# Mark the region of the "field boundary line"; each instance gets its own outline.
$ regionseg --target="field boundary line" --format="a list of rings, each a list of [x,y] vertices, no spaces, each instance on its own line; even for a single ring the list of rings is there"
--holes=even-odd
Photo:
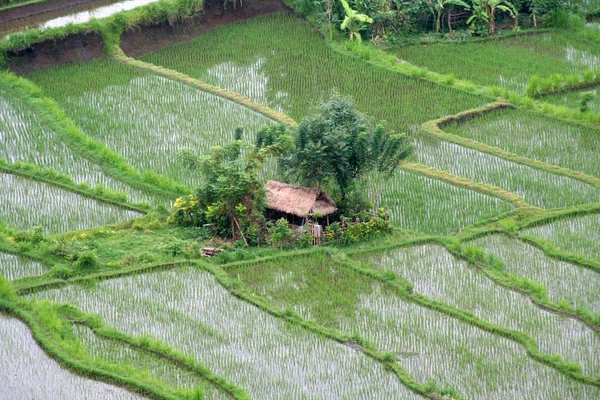
[[[172,269],[194,265],[204,260],[183,260],[135,267],[131,267],[112,271],[106,271],[73,277],[68,279],[50,278],[41,281],[29,282],[32,277],[26,277],[15,280],[11,282],[17,292],[20,296],[34,293],[46,290],[54,289],[95,280],[101,281],[123,277],[141,273],[153,272]],[[39,275],[32,278],[44,278],[44,275]]]
[[[281,319],[323,337],[337,342],[363,354],[390,369],[404,386],[415,393],[433,400],[461,399],[461,397],[452,397],[432,391],[425,385],[416,381],[396,360],[391,360],[383,353],[371,346],[364,346],[356,342],[354,338],[333,328],[326,327],[311,320],[307,320],[292,310],[281,310],[268,300],[249,291],[242,282],[232,280],[220,266],[209,264],[196,264],[199,268],[208,272],[215,278],[216,282],[224,288],[233,296],[258,308],[262,311],[276,318]]]
[[[84,320],[85,321],[77,321],[78,324],[83,325],[92,330],[96,336],[103,338],[103,339],[122,343],[130,347],[149,354],[154,357],[166,360],[170,363],[180,368],[188,371],[217,387],[223,393],[234,399],[249,399],[243,388],[234,385],[217,375],[215,375],[205,366],[192,361],[186,358],[183,354],[179,355],[176,350],[171,349],[167,343],[158,339],[152,339],[153,344],[145,343],[141,340],[126,334],[117,330],[96,327]],[[160,345],[160,348],[154,348]]]
[[[526,218],[519,222],[517,228],[521,230],[553,222],[554,221],[574,217],[592,214],[600,213],[600,203],[593,203],[567,208],[557,209],[546,212],[538,216],[534,216]]]
[[[536,281],[505,273],[505,272],[494,270],[487,265],[487,261],[480,259],[475,256],[470,255],[468,250],[464,250],[461,246],[455,246],[442,240],[438,243],[454,256],[465,261],[473,266],[497,285],[504,288],[521,294],[527,297],[536,306],[546,311],[550,312],[579,321],[596,333],[600,333],[600,325],[595,321],[590,312],[583,308],[574,309],[569,305],[556,304],[547,300],[545,292],[542,295],[537,288],[541,287],[546,290],[545,286]],[[493,253],[487,253],[478,247],[482,254],[495,254]],[[499,233],[513,237],[504,231]],[[600,387],[600,379],[596,385]]]
[[[139,69],[144,70],[169,79],[177,81],[202,91],[222,98],[228,100],[261,114],[274,121],[284,124],[293,128],[298,124],[291,118],[285,114],[258,103],[253,100],[238,93],[206,83],[179,72],[129,57],[119,47],[110,54],[112,58],[122,63]]]
[[[26,325],[30,331],[35,342],[39,345],[46,355],[58,362],[60,366],[80,377],[86,379],[91,379],[126,389],[131,392],[160,399],[171,400],[178,400],[179,398],[172,394],[163,392],[162,388],[153,387],[147,382],[142,382],[138,376],[122,376],[112,370],[89,361],[77,359],[70,354],[58,343],[49,336],[44,330],[34,310],[26,310],[10,301],[0,298],[0,308],[5,314],[16,318]]]
[[[498,198],[502,200],[510,203],[517,208],[533,208],[524,199],[517,195],[500,188],[487,184],[477,183],[465,178],[454,175],[448,172],[416,163],[410,162],[402,162],[399,166],[400,169],[449,183],[455,186],[465,188],[479,192],[483,194]]]
[[[142,173],[133,167],[121,156],[101,142],[94,139],[81,131],[77,125],[72,121],[53,99],[44,96],[41,89],[29,80],[7,73],[0,72],[0,85],[4,84],[18,93],[26,103],[30,105],[33,110],[57,135],[70,149],[86,159],[98,165],[112,177],[130,185],[135,188],[148,191],[157,195],[177,197],[190,192],[188,188],[152,171],[146,171]]]
[[[516,237],[521,241],[542,250],[546,256],[556,260],[570,263],[593,271],[600,274],[600,262],[587,258],[582,255],[574,253],[568,253],[563,251],[551,242],[544,240],[532,235],[520,234]]]
[[[403,283],[403,280],[396,275],[392,279],[389,273],[368,268],[358,265],[355,261],[347,260],[342,263],[355,270],[396,288],[399,296],[405,300],[456,319],[482,330],[510,340],[524,347],[528,356],[532,359],[546,365],[569,378],[591,386],[600,387],[600,379],[582,374],[580,364],[565,362],[551,355],[540,352],[537,343],[526,333],[509,329],[499,325],[488,322],[470,313],[440,301],[431,299],[421,294],[412,292],[412,285],[408,282]],[[440,243],[443,247],[447,247]]]
[[[64,176],[57,175],[56,178],[63,178],[61,181],[52,179],[46,176],[42,176],[31,173],[25,169],[21,168],[14,164],[3,163],[0,159],[0,171],[4,173],[10,174],[22,177],[26,179],[45,183],[58,188],[84,197],[102,202],[122,208],[146,214],[148,213],[148,209],[136,205],[127,201],[123,202],[104,195],[100,192],[96,191],[94,186],[87,188],[83,185],[74,183],[70,184],[62,181],[68,176],[62,175]],[[111,192],[109,188],[107,191]]]
[[[504,150],[498,147],[492,146],[481,142],[443,131],[443,128],[455,122],[462,122],[477,118],[479,116],[496,111],[514,107],[504,102],[495,102],[480,108],[469,110],[453,115],[426,122],[421,127],[422,131],[440,139],[485,153],[493,155],[510,161],[546,172],[575,179],[600,189],[600,179],[593,176],[581,172],[558,166],[549,164],[542,161],[518,155]]]

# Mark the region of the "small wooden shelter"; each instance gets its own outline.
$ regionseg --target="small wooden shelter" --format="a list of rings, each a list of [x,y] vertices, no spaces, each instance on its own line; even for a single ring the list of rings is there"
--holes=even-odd
[[[322,217],[326,217],[337,210],[336,203],[321,190],[287,184],[271,180],[265,184],[268,211],[271,218],[285,218],[293,224],[301,225],[312,214],[317,214]]]

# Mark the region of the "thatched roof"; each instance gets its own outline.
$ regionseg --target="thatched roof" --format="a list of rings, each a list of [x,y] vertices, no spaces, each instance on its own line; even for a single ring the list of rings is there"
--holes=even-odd
[[[268,181],[265,186],[267,201],[267,208],[294,215],[301,217],[305,217],[310,213],[317,213],[324,216],[332,213],[337,210],[335,202],[326,195],[325,192],[315,189],[297,186],[275,181]]]

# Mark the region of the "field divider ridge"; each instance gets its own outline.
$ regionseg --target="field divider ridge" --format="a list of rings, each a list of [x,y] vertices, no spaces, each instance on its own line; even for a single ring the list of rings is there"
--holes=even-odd
[[[591,313],[584,308],[579,308],[575,309],[566,303],[557,304],[549,301],[547,295],[547,290],[545,286],[535,281],[509,274],[489,264],[493,263],[488,255],[494,253],[488,253],[476,246],[467,246],[466,250],[461,244],[451,239],[442,239],[438,241],[440,245],[444,246],[454,256],[467,262],[473,266],[496,284],[508,290],[514,291],[528,297],[531,302],[543,310],[576,320],[587,326],[596,333],[600,334],[600,320],[593,317]],[[496,232],[510,237],[516,237],[512,234],[504,231]]]
[[[356,337],[344,334],[336,329],[327,327],[305,318],[290,309],[281,310],[266,299],[255,294],[245,287],[243,283],[238,280],[231,279],[223,269],[214,265],[197,263],[199,268],[212,274],[218,283],[222,286],[232,295],[258,308],[268,314],[302,328],[344,345],[362,353],[380,363],[387,369],[392,371],[403,385],[415,393],[433,400],[458,400],[463,398],[459,396],[453,396],[449,393],[432,391],[430,386],[417,382],[398,362],[394,357],[389,357],[388,353],[384,353],[370,345],[356,342]]]
[[[495,99],[499,100],[504,99],[516,107],[527,109],[543,115],[573,123],[588,124],[597,128],[600,123],[600,114],[584,113],[577,109],[563,107],[541,102],[531,98],[526,95],[499,88],[479,85],[470,81],[456,78],[454,74],[444,75],[399,59],[394,55],[387,53],[384,49],[362,43],[352,42],[345,42],[341,43],[324,36],[323,38],[334,51],[345,56],[361,59],[372,65],[392,71],[413,78],[427,81],[479,96],[490,100]],[[313,25],[318,25],[312,21]]]
[[[399,296],[405,300],[426,308],[436,311],[466,323],[477,328],[508,339],[524,347],[528,356],[532,359],[554,369],[569,378],[591,386],[600,387],[600,378],[581,374],[581,365],[564,361],[559,357],[540,352],[537,343],[528,334],[510,329],[485,321],[469,312],[413,292],[412,285],[389,271],[380,271],[362,266],[359,262],[346,258],[343,262],[338,259],[339,263],[396,288]]]
[[[399,166],[400,169],[449,183],[455,186],[465,188],[479,192],[483,194],[495,197],[513,204],[517,208],[534,208],[527,203],[524,199],[517,195],[492,185],[474,182],[466,178],[457,176],[445,171],[423,165],[418,163],[408,162],[402,162]]]
[[[38,313],[32,306],[19,299],[6,299],[6,296],[0,296],[0,311],[21,321],[29,328],[35,341],[47,355],[59,363],[62,367],[83,378],[92,379],[123,388],[153,399],[180,400],[180,397],[165,390],[164,385],[157,385],[157,381],[149,382],[148,378],[143,378],[139,375],[130,373],[126,376],[121,375],[108,365],[104,365],[90,359],[83,360],[72,355],[70,349],[66,348],[67,343],[60,336],[58,332],[50,332],[49,326],[44,326]],[[51,320],[61,326],[62,322],[55,313],[45,312],[44,321]]]
[[[559,261],[563,261],[589,269],[600,274],[600,262],[586,258],[582,255],[564,252],[558,247],[547,241],[531,235],[519,234],[516,238],[525,243],[534,246],[543,251],[546,256]]]
[[[177,81],[210,94],[226,99],[263,115],[270,119],[293,128],[298,124],[291,118],[285,114],[258,103],[253,100],[238,93],[206,83],[179,72],[129,57],[118,47],[111,54],[112,58],[122,63],[139,69],[144,70],[169,79]]]
[[[18,93],[23,99],[54,131],[67,146],[81,156],[98,165],[112,177],[141,190],[145,190],[158,195],[177,197],[191,192],[184,185],[176,183],[168,178],[151,171],[140,172],[132,166],[121,156],[101,142],[94,139],[82,132],[79,128],[66,114],[53,99],[44,96],[42,90],[29,80],[16,76],[11,73],[0,72],[0,85],[4,84]]]
[[[71,192],[81,196],[99,201],[125,209],[138,212],[144,214],[148,214],[148,207],[144,204],[136,204],[128,202],[126,193],[117,192],[103,187],[99,190],[99,188],[73,182],[69,176],[61,174],[54,170],[42,168],[33,164],[19,162],[11,164],[0,158],[0,172],[16,175],[29,179],[49,184],[63,190]]]
[[[85,312],[69,303],[68,308],[68,319],[79,325],[89,328],[98,337],[103,339],[120,343],[148,354],[154,358],[162,359],[182,369],[186,370],[219,388],[223,392],[230,398],[242,400],[249,400],[249,397],[243,388],[239,387],[220,376],[216,375],[207,367],[181,352],[171,347],[168,343],[152,337],[145,336],[137,337],[126,334],[114,328],[105,326],[104,322],[99,316]]]
[[[564,176],[575,179],[600,189],[600,179],[584,173],[566,168],[553,165],[537,160],[515,154],[487,144],[457,135],[448,133],[442,130],[446,126],[457,121],[462,122],[475,118],[486,113],[507,108],[515,108],[503,101],[499,101],[480,108],[465,111],[457,114],[426,122],[421,126],[421,130],[425,133],[446,141],[499,157],[504,159],[549,173]]]

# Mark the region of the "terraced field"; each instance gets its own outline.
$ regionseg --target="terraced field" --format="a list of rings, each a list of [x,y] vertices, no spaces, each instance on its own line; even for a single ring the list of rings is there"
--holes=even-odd
[[[600,97],[598,87],[596,86],[579,91],[570,91],[563,93],[544,96],[542,99],[547,102],[569,108],[579,108],[581,104],[581,92],[592,92],[593,96],[591,100],[587,104],[589,112],[600,113]]]
[[[575,32],[557,30],[483,42],[378,49],[328,42],[312,23],[293,13],[276,13],[222,26],[134,60],[124,56],[114,44],[132,14],[122,14],[106,26],[94,21],[87,33],[104,35],[105,55],[90,61],[56,65],[18,78],[9,73],[0,74],[0,377],[0,398],[189,399],[596,399],[600,397],[600,165],[600,125],[564,109],[559,120],[546,105],[511,94],[518,101],[481,96],[495,91],[455,83],[456,78],[522,93],[532,75],[572,74],[600,66],[600,46]],[[392,235],[350,245],[281,250],[273,243],[256,248],[214,239],[213,225],[181,228],[167,220],[175,198],[192,192],[199,184],[199,174],[184,168],[176,153],[185,147],[200,155],[235,138],[237,127],[243,128],[242,139],[253,144],[259,128],[279,122],[292,128],[334,90],[352,96],[358,108],[374,121],[385,120],[393,130],[407,133],[415,153],[390,175],[375,172],[359,180],[359,186],[376,208],[386,208],[396,229]],[[575,93],[541,99],[577,109]],[[275,160],[269,160],[261,176],[278,179]],[[496,101],[506,108],[494,111],[472,110]],[[203,249],[226,248],[215,258],[202,257]],[[160,2],[146,9],[157,15],[164,11]],[[455,77],[440,77],[405,62]],[[176,33],[178,16],[165,16]]]
[[[576,73],[580,74],[587,69],[596,69],[600,68],[599,44],[585,40],[576,34],[567,32],[547,32],[545,33],[519,36],[477,43],[459,43],[419,46],[411,46],[394,49],[393,53],[401,59],[443,74],[453,74],[458,78],[468,80],[484,86],[495,86],[523,93],[532,75],[547,77],[558,74],[565,75]],[[452,53],[452,57],[446,56]]]

